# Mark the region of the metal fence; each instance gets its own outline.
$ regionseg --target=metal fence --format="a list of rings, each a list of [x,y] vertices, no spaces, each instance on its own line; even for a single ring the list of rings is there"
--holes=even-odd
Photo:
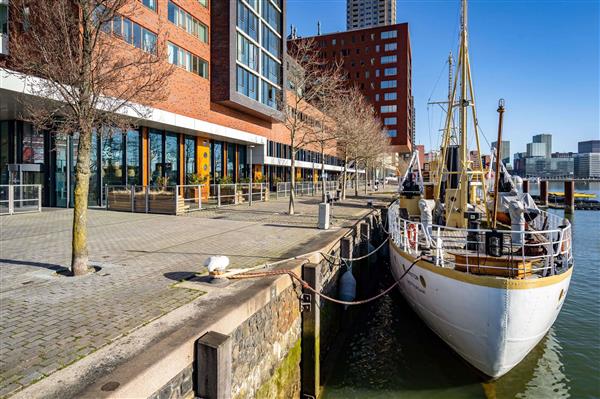
[[[0,215],[10,215],[20,213],[37,212],[41,212],[42,204],[42,186],[38,184],[31,185],[0,185]]]

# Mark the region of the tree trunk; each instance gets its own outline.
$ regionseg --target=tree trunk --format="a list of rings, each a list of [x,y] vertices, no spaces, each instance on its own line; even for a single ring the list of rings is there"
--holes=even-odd
[[[346,194],[347,174],[347,170],[348,156],[349,155],[345,154],[344,163],[344,167],[342,179],[342,190],[341,199],[344,200],[346,199]]]
[[[90,161],[92,130],[88,125],[80,131],[77,158],[75,170],[74,205],[72,235],[72,251],[71,270],[74,276],[84,275],[88,272],[87,226],[87,215],[89,186],[90,168]]]
[[[294,215],[295,209],[294,210],[295,192],[295,181],[296,179],[295,174],[296,176],[295,169],[295,151],[292,147],[291,160],[291,176],[290,180],[291,184],[290,191],[290,195],[289,206],[288,211],[289,215]]]
[[[326,194],[325,190],[326,190],[325,170],[324,149],[322,144],[321,149],[321,174],[322,194],[322,202],[324,203],[326,200]]]

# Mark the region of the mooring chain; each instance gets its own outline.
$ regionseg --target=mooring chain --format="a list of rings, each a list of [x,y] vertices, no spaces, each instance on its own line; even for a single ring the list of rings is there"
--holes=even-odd
[[[260,272],[247,272],[228,277],[232,279],[242,279],[251,278],[268,277],[282,275],[288,275],[293,280],[298,281],[303,288],[308,290],[320,297],[331,302],[343,305],[362,305],[374,301],[387,294],[400,283],[401,280],[409,273],[412,268],[421,258],[419,255],[398,279],[389,287],[380,293],[370,298],[357,301],[345,301],[336,299],[322,293],[310,286],[310,284],[298,276],[294,271],[288,270],[280,270]]]

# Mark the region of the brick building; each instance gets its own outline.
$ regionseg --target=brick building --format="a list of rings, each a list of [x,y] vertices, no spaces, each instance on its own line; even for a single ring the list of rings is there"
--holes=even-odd
[[[124,51],[149,51],[148,43],[167,47],[168,59],[164,61],[179,66],[165,85],[169,98],[154,106],[143,120],[129,130],[110,135],[98,134],[93,138],[92,173],[90,184],[90,205],[101,205],[105,185],[153,185],[161,177],[169,177],[169,184],[186,184],[193,174],[208,175],[213,183],[229,178],[234,182],[250,177],[250,157],[253,162],[252,178],[289,179],[289,135],[278,120],[280,115],[275,98],[285,85],[283,58],[285,51],[285,0],[130,0],[136,7],[133,15],[115,19],[106,30]],[[31,171],[21,183],[38,183],[43,185],[43,205],[67,207],[72,205],[78,135],[59,135],[51,131],[38,131],[22,119],[24,110],[19,97],[30,98],[23,78],[7,69],[11,41],[19,39],[11,26],[9,1],[1,0],[0,5],[2,44],[0,58],[0,184],[7,184],[9,180],[8,164],[28,164]],[[308,179],[316,179],[323,161],[329,178],[334,178],[343,169],[333,149],[323,160],[317,151],[306,149],[301,152],[296,175]]]
[[[373,105],[387,130],[391,139],[391,152],[408,153],[413,150],[414,132],[414,101],[412,93],[412,83],[411,50],[408,23],[392,25],[375,27],[294,39],[295,40],[314,40],[323,58],[330,60],[341,60],[350,82],[357,85]]]

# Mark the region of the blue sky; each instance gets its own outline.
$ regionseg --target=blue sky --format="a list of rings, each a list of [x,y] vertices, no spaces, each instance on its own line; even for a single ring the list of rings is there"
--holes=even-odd
[[[497,132],[497,103],[499,98],[505,98],[506,105],[504,137],[511,141],[511,155],[518,151],[523,151],[534,133],[553,133],[553,151],[577,151],[577,141],[600,138],[600,81],[599,49],[600,43],[600,0],[535,1],[521,0],[471,0],[469,4],[470,51],[479,122],[485,135],[490,142],[495,139]],[[427,150],[438,145],[441,113],[426,104],[429,98],[441,100],[447,95],[447,69],[443,69],[449,51],[457,52],[460,0],[398,0],[397,5],[397,21],[409,23],[413,60],[413,92],[415,99],[417,120],[417,141],[426,145]],[[296,25],[300,36],[316,35],[317,20],[321,21],[322,33],[345,30],[345,0],[288,0],[288,30],[290,24]]]

